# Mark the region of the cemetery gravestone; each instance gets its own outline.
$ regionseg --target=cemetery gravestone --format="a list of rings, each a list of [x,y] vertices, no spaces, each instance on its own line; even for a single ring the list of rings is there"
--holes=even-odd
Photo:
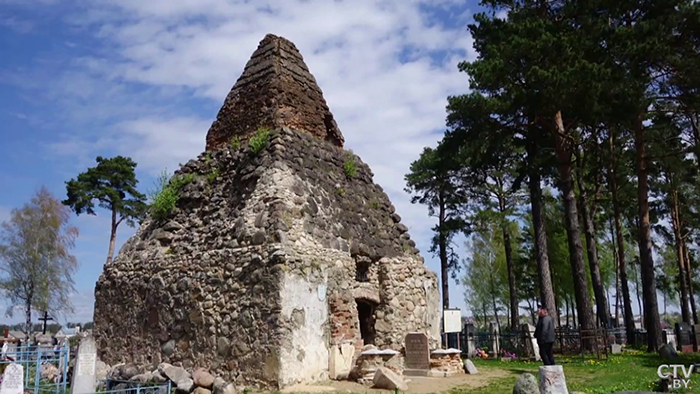
[[[500,352],[500,335],[498,327],[491,323],[490,324],[490,333],[491,347],[489,350],[489,354],[493,357],[497,357]]]
[[[622,352],[622,350],[621,345],[617,344],[612,344],[611,347],[611,353],[615,355],[623,353]]]
[[[476,332],[474,324],[470,323],[465,325],[466,340],[467,358],[474,358],[476,354],[475,332]]]
[[[405,338],[405,369],[430,370],[430,355],[427,335],[423,333],[408,333]]]
[[[3,376],[2,383],[0,386],[0,394],[24,394],[24,375],[23,366],[20,364],[12,363],[6,367]]]
[[[75,366],[75,371],[73,377],[72,394],[79,394],[94,393],[96,388],[96,365],[97,357],[95,340],[89,337],[81,340],[76,357]]]
[[[696,352],[700,352],[700,324],[696,324],[691,328],[693,328],[694,346],[694,348]]]
[[[522,324],[521,329],[525,335],[525,344],[527,351],[528,357],[533,357],[537,361],[541,361],[541,358],[539,350],[539,346],[537,340],[534,336],[535,326],[528,324]]]
[[[677,348],[677,344],[676,335],[673,329],[665,329],[663,330],[662,331],[662,337],[663,341],[665,344],[669,344],[671,346],[675,349]]]
[[[680,322],[675,324],[675,328],[677,341],[678,345],[678,350],[684,353],[693,353],[693,347],[690,334],[691,334],[690,324],[684,322]]]

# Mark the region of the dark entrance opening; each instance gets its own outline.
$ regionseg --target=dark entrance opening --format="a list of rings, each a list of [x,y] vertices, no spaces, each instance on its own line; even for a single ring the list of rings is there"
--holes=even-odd
[[[360,260],[356,261],[356,281],[361,282],[369,282],[369,273],[370,261],[358,261]]]
[[[361,337],[363,339],[364,345],[373,344],[376,336],[375,325],[375,313],[376,304],[371,301],[363,299],[357,299],[356,301],[358,314]]]

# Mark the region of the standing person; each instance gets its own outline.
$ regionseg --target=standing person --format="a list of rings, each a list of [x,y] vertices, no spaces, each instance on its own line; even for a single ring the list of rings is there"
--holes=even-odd
[[[553,320],[548,314],[547,309],[541,305],[538,308],[538,315],[539,317],[534,335],[537,341],[539,347],[540,355],[545,366],[551,365],[555,365],[555,362],[553,352],[553,348],[555,340],[555,332]]]

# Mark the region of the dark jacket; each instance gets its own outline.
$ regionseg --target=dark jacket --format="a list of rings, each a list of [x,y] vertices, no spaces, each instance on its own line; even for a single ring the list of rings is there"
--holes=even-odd
[[[538,343],[551,343],[555,342],[555,332],[553,320],[549,315],[539,318],[534,335]]]

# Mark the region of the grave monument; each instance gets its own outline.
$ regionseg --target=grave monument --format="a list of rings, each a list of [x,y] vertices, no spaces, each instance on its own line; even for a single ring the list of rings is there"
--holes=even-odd
[[[22,364],[12,363],[5,368],[2,378],[2,382],[0,386],[0,394],[24,394],[24,370]]]
[[[675,332],[677,338],[678,350],[684,353],[693,353],[693,345],[691,337],[691,327],[689,323],[684,322],[680,322],[675,324]]]
[[[73,380],[71,386],[71,394],[85,394],[94,393],[97,387],[96,374],[97,351],[94,338],[86,337],[81,340],[78,347],[73,375]]]
[[[541,361],[541,357],[539,349],[539,345],[534,335],[536,327],[530,324],[526,323],[521,325],[521,330],[524,336],[524,341],[526,352],[526,356],[537,361]]]
[[[173,210],[146,218],[110,264],[106,264],[95,288],[95,335],[100,359],[112,365],[120,362],[151,363],[181,363],[185,368],[202,367],[235,384],[277,387],[328,379],[332,365],[333,375],[341,376],[347,371],[347,354],[361,354],[362,347],[371,343],[382,351],[401,352],[406,332],[424,333],[431,348],[435,348],[440,338],[440,309],[436,274],[427,270],[415,244],[383,189],[374,183],[371,169],[354,154],[343,149],[344,139],[315,81],[295,45],[284,38],[268,34],[260,43],[224,102],[206,137],[206,151],[175,172],[178,200]]]

